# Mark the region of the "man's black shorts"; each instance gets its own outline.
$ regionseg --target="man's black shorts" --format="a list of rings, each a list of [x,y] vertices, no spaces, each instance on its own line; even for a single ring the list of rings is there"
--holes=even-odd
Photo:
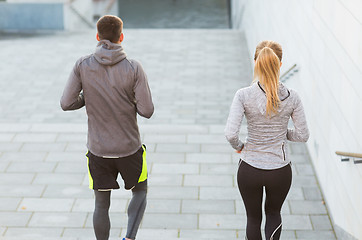
[[[129,190],[136,186],[138,183],[143,182],[147,180],[146,148],[144,144],[137,152],[131,155],[126,157],[114,158],[105,158],[96,156],[89,151],[86,155],[88,159],[89,185],[89,189],[100,190],[118,189],[120,188],[117,181],[118,173],[120,173],[125,185],[125,189]]]

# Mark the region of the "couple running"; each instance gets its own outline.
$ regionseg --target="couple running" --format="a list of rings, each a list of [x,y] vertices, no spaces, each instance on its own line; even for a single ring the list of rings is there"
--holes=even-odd
[[[60,103],[63,110],[76,110],[85,106],[88,117],[88,131],[87,152],[89,180],[89,187],[94,190],[95,200],[95,208],[93,216],[93,224],[96,240],[109,240],[110,224],[109,213],[111,190],[120,188],[116,180],[120,173],[126,190],[132,190],[132,198],[128,207],[128,225],[125,240],[134,240],[146,208],[147,180],[146,146],[141,143],[137,120],[137,112],[141,117],[150,118],[154,110],[151,94],[146,76],[140,63],[127,57],[121,45],[124,38],[122,31],[123,23],[119,17],[107,15],[98,20],[96,37],[99,42],[94,53],[79,59],[74,66],[64,90]],[[290,161],[287,156],[286,141],[306,141],[309,135],[302,104],[296,92],[287,88],[279,82],[279,72],[282,56],[281,45],[271,41],[263,41],[257,47],[255,54],[255,81],[252,86],[238,90],[232,103],[225,131],[226,138],[234,149],[241,154],[237,178],[239,189],[245,205],[247,214],[247,228],[246,239],[251,240],[262,240],[260,227],[262,218],[262,209],[263,187],[266,191],[266,201],[265,205],[266,219],[265,232],[267,239],[279,239],[282,225],[280,211],[291,184],[291,174]],[[239,138],[240,127],[244,114],[248,121],[248,138],[244,144]],[[291,116],[294,123],[294,129],[288,129],[288,122]]]

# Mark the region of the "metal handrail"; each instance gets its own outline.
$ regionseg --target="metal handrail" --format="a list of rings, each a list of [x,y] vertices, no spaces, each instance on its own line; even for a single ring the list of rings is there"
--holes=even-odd
[[[362,163],[362,153],[354,153],[346,152],[336,151],[335,154],[341,156],[341,161],[349,161],[350,158],[352,158],[354,163],[356,164],[358,163]]]
[[[285,82],[288,78],[294,74],[294,73],[299,71],[297,67],[297,64],[295,64],[291,67],[285,72],[280,76],[280,81]]]

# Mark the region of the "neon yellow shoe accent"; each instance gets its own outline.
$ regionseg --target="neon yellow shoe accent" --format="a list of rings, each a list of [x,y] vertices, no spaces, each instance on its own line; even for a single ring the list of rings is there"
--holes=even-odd
[[[143,162],[142,167],[142,171],[138,181],[138,183],[145,181],[147,178],[148,172],[147,174],[147,169],[146,154],[146,150],[144,146],[142,145],[143,152],[142,156]]]
[[[89,180],[89,189],[93,189],[93,179],[90,173],[89,164],[89,159],[87,155],[88,155],[89,151],[88,151],[86,155],[87,161],[88,174]]]

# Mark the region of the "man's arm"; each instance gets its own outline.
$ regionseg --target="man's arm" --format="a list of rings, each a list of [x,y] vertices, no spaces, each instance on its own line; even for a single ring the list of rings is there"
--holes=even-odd
[[[136,64],[135,71],[136,69],[135,77],[136,77],[134,89],[135,97],[135,101],[137,112],[140,115],[146,118],[150,118],[152,115],[154,111],[154,106],[152,100],[151,92],[148,84],[147,77],[141,65],[142,64],[140,64],[136,62]]]
[[[62,96],[60,102],[61,108],[65,111],[71,110],[75,110],[81,108],[86,105],[85,104],[84,97],[82,92],[82,87],[78,66],[79,66],[77,61],[70,75]]]

